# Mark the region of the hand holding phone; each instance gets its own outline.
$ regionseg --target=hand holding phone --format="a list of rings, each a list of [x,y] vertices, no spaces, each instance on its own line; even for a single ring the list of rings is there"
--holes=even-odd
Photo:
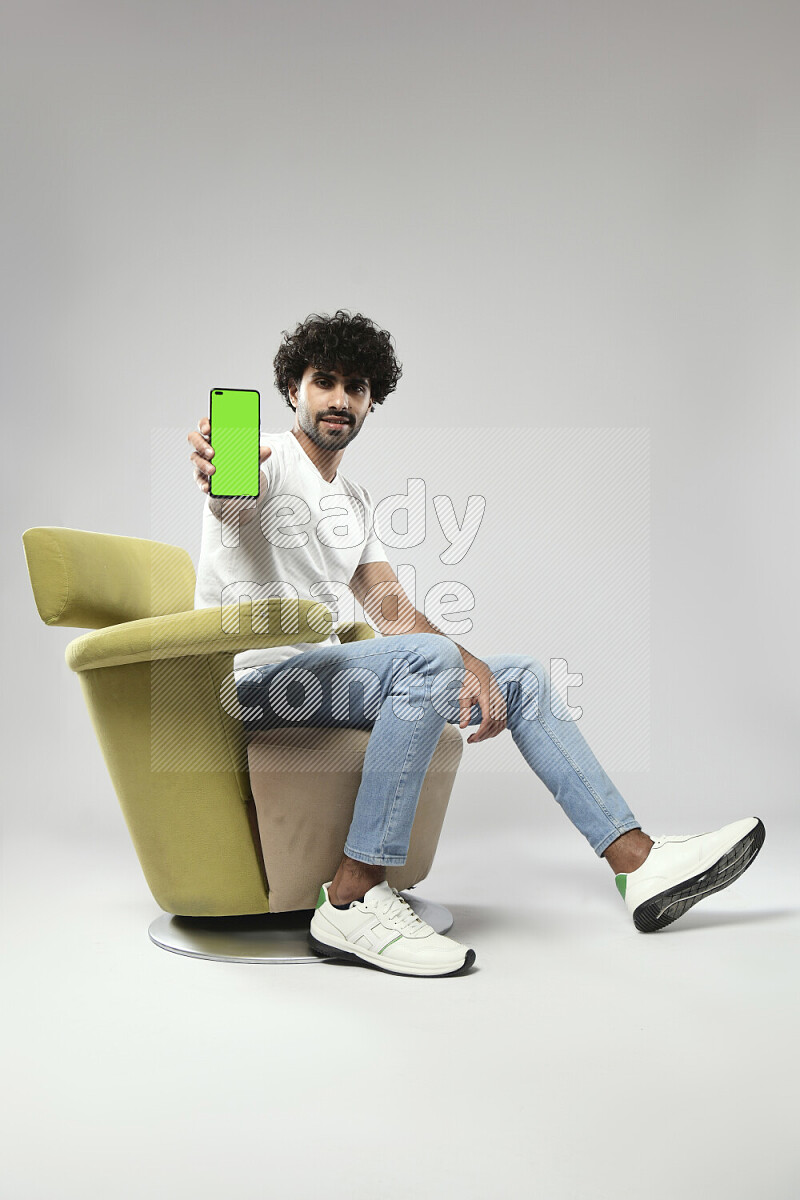
[[[260,395],[254,390],[216,388],[210,392],[210,437],[214,443],[214,470],[209,476],[209,494],[216,499],[255,498],[259,493],[260,467],[259,447],[260,425]]]
[[[209,418],[205,416],[198,421],[198,427],[187,435],[187,439],[195,450],[189,455],[194,467],[194,477],[198,486],[204,493],[209,494],[210,490],[210,479],[216,468],[212,460],[215,456],[215,451],[211,444],[211,427]],[[272,448],[268,445],[259,445],[259,468],[272,453]]]

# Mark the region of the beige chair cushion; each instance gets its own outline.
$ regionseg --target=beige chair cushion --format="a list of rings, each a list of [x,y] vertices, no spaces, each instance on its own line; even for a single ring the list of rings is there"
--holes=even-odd
[[[256,809],[268,885],[270,912],[315,908],[321,883],[331,880],[340,863],[352,817],[370,731],[361,729],[288,726],[253,734],[248,746],[250,782]],[[463,750],[462,736],[454,726],[446,723],[430,763],[417,806],[406,864],[387,867],[386,877],[390,885],[401,890],[413,886],[426,877],[432,865],[452,787]]]

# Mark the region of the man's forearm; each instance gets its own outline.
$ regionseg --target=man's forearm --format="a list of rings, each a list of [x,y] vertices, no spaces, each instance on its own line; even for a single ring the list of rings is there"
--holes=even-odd
[[[382,635],[391,636],[399,634],[408,635],[419,633],[432,633],[447,637],[442,631],[430,623],[423,613],[415,609],[407,602],[400,604],[400,612],[396,619],[388,619],[384,616],[382,607],[379,603],[370,614]],[[475,657],[454,641],[466,666]],[[394,608],[396,612],[398,607],[396,595],[390,591],[390,585],[387,585],[386,591],[387,606],[391,606],[391,599],[395,599]]]

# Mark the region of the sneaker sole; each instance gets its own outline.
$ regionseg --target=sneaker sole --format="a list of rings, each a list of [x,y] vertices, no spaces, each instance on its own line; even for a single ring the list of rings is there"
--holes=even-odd
[[[466,953],[464,961],[460,966],[454,969],[441,971],[409,968],[406,969],[386,966],[377,961],[376,956],[366,957],[367,951],[362,954],[352,950],[348,951],[322,942],[309,932],[308,937],[309,947],[318,955],[331,958],[351,960],[361,965],[370,966],[388,973],[417,976],[434,977],[445,977],[465,973],[474,964],[476,956],[474,950],[470,949]]]
[[[632,917],[637,930],[644,933],[660,930],[675,921],[696,903],[725,888],[738,879],[754,860],[765,840],[765,826],[759,818],[756,826],[713,864],[701,873],[651,898],[637,907]]]

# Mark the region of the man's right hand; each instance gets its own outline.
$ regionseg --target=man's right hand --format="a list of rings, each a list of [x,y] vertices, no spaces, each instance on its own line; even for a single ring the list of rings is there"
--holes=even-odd
[[[187,439],[194,448],[190,458],[194,466],[194,477],[197,484],[204,493],[208,494],[210,489],[210,476],[216,469],[211,461],[214,451],[210,443],[210,421],[208,417],[202,417],[198,423],[198,431],[191,431],[188,435]],[[271,447],[262,444],[259,449],[259,465],[263,464],[272,452]]]

